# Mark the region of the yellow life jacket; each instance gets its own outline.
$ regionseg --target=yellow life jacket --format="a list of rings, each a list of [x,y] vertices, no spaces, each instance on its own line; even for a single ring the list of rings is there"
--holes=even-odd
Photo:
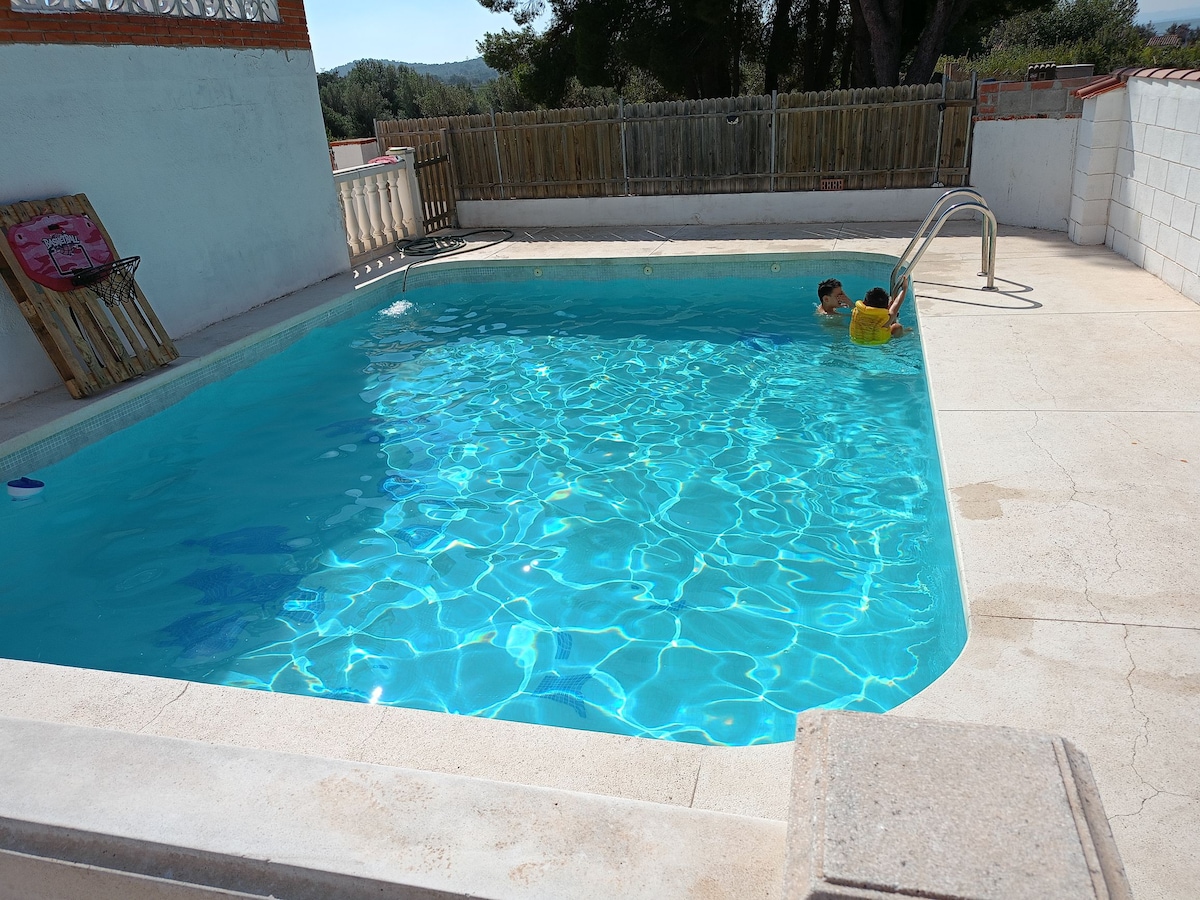
[[[889,322],[890,314],[887,309],[868,307],[860,299],[853,308],[849,332],[850,339],[857,344],[873,346],[886,344],[892,337]]]

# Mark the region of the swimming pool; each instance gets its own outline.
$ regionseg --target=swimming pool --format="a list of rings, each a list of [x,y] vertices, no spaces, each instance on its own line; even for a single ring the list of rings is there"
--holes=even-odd
[[[756,260],[730,274],[714,263],[695,279],[696,263],[510,267],[428,267],[409,291],[356,318],[312,333],[285,351],[35,474],[49,484],[42,503],[3,504],[0,585],[20,601],[0,611],[0,656],[688,741],[741,744],[791,739],[796,710],[823,705],[883,711],[908,698],[943,672],[963,646],[965,631],[918,338],[879,349],[859,348],[811,315],[816,281],[833,267],[853,296],[886,279],[889,260],[844,258]]]

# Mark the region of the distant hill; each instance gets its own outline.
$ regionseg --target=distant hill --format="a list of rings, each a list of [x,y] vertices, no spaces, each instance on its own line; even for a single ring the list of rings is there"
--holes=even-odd
[[[371,60],[391,65],[407,67],[422,75],[429,75],[444,81],[465,81],[473,85],[480,84],[495,80],[500,75],[497,71],[486,65],[481,57],[463,61],[437,64],[427,64],[385,60]],[[330,70],[343,77],[360,61],[354,61]]]
[[[1187,24],[1191,27],[1200,27],[1200,5],[1154,13],[1140,12],[1137,18],[1138,23],[1152,24],[1157,32],[1161,34],[1172,24]]]

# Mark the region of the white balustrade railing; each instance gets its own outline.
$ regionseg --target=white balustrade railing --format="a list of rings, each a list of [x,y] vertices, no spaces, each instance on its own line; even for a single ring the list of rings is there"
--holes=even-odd
[[[397,240],[423,237],[419,189],[416,180],[414,150],[405,147],[398,153],[399,161],[392,163],[360,166],[336,171],[333,175],[344,220],[349,252],[352,262],[391,245]]]

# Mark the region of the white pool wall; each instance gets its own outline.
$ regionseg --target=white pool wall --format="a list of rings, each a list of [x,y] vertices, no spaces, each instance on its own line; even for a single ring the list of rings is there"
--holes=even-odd
[[[668,196],[479,201],[462,201],[457,204],[460,225],[464,228],[493,227],[582,227],[648,225],[688,225],[787,224],[791,223],[921,221],[946,188],[908,189],[904,190],[861,191],[793,192]]]

